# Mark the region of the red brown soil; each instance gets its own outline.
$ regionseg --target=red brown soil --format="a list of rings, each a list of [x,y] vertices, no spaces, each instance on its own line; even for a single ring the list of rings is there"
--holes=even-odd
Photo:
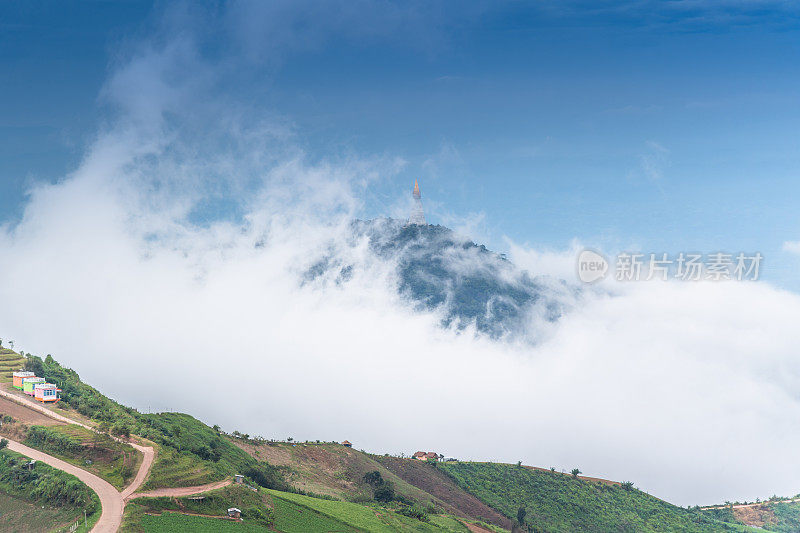
[[[512,525],[511,520],[470,494],[458,487],[454,481],[443,472],[433,466],[421,461],[391,457],[380,457],[376,459],[390,471],[408,483],[415,486],[439,499],[450,507],[447,511],[459,516],[463,516],[500,526],[506,529],[510,529]],[[486,531],[481,528],[471,530],[476,531]]]
[[[774,514],[774,510],[768,505],[755,505],[736,508],[733,509],[734,517],[745,525],[762,528],[766,525],[771,524],[776,524],[777,522]]]
[[[45,414],[8,399],[0,397],[0,413],[8,415],[16,419],[20,422],[29,425],[41,425],[46,426],[63,425],[64,423],[47,416]]]

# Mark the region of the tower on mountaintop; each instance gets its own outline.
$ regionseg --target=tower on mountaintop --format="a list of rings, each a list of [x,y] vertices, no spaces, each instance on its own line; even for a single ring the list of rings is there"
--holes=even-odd
[[[412,209],[411,215],[408,222],[409,225],[427,225],[421,201],[421,194],[417,180],[416,179],[412,195],[414,199],[414,206]]]

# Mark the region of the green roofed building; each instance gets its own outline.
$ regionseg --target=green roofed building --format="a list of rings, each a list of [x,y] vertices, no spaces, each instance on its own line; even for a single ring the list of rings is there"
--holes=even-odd
[[[22,379],[22,389],[24,393],[34,397],[35,391],[35,384],[41,384],[46,382],[45,378],[39,377],[30,377]]]

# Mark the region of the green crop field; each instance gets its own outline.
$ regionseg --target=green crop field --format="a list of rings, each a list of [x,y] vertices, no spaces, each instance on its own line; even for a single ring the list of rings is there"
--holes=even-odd
[[[270,531],[269,527],[225,519],[202,517],[169,512],[165,512],[160,515],[144,515],[141,519],[141,530],[145,533],[183,533],[187,532],[200,533],[224,533],[229,532],[242,533]]]
[[[83,518],[82,512],[74,508],[65,506],[59,507],[31,503],[20,498],[13,497],[0,490],[0,531],[11,531],[21,533],[36,533],[52,530],[73,523],[78,517]]]
[[[340,532],[357,532],[358,530],[340,521],[327,516],[304,506],[296,504],[286,499],[275,497],[273,499],[275,519],[275,528],[284,533],[305,533],[311,531]]]

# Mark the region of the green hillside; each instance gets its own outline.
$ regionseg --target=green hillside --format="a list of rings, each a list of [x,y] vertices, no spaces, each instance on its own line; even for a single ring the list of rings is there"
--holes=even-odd
[[[403,458],[370,454],[334,443],[269,441],[235,432],[229,435],[184,413],[141,413],[114,401],[80,380],[78,373],[57,363],[53,358],[26,357],[25,368],[61,386],[64,413],[78,414],[105,432],[153,443],[159,451],[143,490],[204,484],[242,473],[249,485],[263,487],[258,501],[243,501],[234,493],[224,490],[201,504],[181,499],[150,499],[132,501],[126,514],[126,531],[170,531],[184,526],[199,530],[227,527],[233,523],[216,518],[188,517],[184,513],[220,516],[229,504],[246,506],[248,529],[257,528],[291,532],[311,530],[364,531],[465,531],[465,523],[482,523],[484,530],[508,531],[523,510],[523,527],[531,531],[614,531],[665,532],[752,531],[739,518],[680,508],[636,490],[632,485],[602,482],[514,465],[458,462],[430,464]],[[28,443],[72,459],[81,458],[87,443],[93,444],[94,435],[70,426],[46,427],[26,426]],[[107,463],[88,466],[118,485],[134,471],[131,451],[121,445],[116,455],[109,453]],[[800,522],[800,507],[775,505],[765,527],[788,532]],[[19,360],[19,356],[6,349],[6,361]]]
[[[727,506],[720,508],[702,510],[705,515],[713,518],[735,524],[744,524],[756,527],[768,531],[773,531],[783,533],[795,533],[800,531],[800,502],[794,501],[782,501],[774,496],[773,498],[758,504],[752,504],[739,507]]]
[[[516,518],[520,508],[525,509],[525,522],[534,531],[559,532],[600,531],[671,532],[752,531],[745,526],[718,521],[698,511],[692,511],[675,506],[644,493],[628,485],[618,485],[586,480],[555,472],[536,470],[514,465],[489,463],[455,462],[439,464],[440,468],[450,475],[460,486],[510,518]]]

